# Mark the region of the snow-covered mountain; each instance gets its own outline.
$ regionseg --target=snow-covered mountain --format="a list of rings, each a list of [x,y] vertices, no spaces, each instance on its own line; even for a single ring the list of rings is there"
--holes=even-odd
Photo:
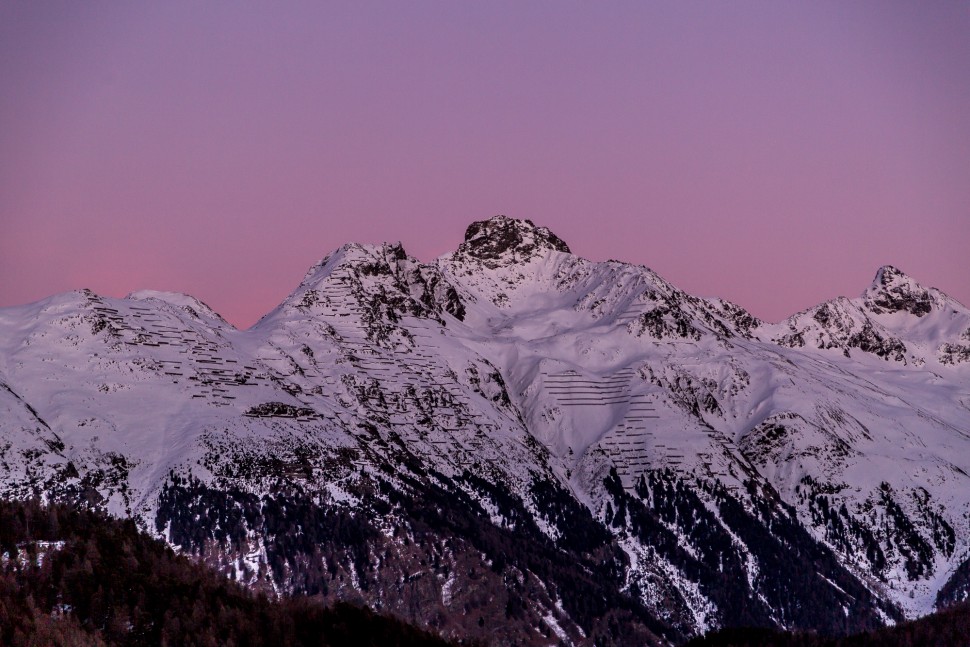
[[[644,266],[583,260],[550,230],[500,216],[472,224],[457,251],[424,265],[396,245],[345,245],[312,267],[294,292],[248,331],[237,331],[203,303],[186,295],[143,291],[118,300],[80,291],[0,311],[0,485],[11,496],[39,495],[105,507],[256,587],[365,602],[449,634],[522,645],[677,642],[708,628],[746,623],[842,633],[922,614],[970,594],[970,310],[887,265],[860,297],[826,302],[778,324],[765,324],[730,302],[687,295]]]

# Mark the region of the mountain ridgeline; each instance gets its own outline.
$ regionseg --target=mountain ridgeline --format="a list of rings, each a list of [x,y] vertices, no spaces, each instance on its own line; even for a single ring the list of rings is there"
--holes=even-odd
[[[742,626],[841,635],[878,628],[967,600],[970,581],[970,310],[888,265],[859,297],[828,301],[774,325],[760,321],[732,302],[689,296],[644,266],[581,259],[548,228],[500,216],[470,225],[458,250],[425,265],[396,245],[344,245],[312,267],[294,292],[249,330],[239,331],[202,303],[186,295],[143,291],[119,300],[80,290],[0,312],[0,495],[78,504],[121,517],[255,591],[364,605],[448,637],[506,645],[675,645],[712,630]]]

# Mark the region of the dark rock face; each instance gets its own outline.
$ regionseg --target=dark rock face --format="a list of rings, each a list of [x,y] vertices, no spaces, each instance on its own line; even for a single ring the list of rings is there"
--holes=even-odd
[[[896,361],[905,361],[906,347],[902,341],[894,338],[885,338],[873,329],[872,325],[868,321],[860,331],[853,334],[847,341],[847,345],[875,355],[885,359],[892,359]]]
[[[970,362],[970,345],[964,344],[957,344],[943,343],[939,350],[939,358],[942,364],[958,364],[964,362]]]
[[[701,333],[692,324],[688,316],[679,308],[672,308],[661,305],[647,312],[640,314],[636,321],[635,335],[647,334],[657,339],[675,337],[698,340],[701,338]]]
[[[537,227],[529,220],[518,220],[499,215],[484,221],[473,222],[466,230],[464,242],[459,246],[458,253],[473,257],[482,261],[489,266],[496,266],[501,259],[509,259],[522,262],[530,260],[541,250],[550,249],[570,254],[570,250],[565,242],[545,227]]]
[[[244,415],[252,417],[285,417],[289,418],[310,417],[315,417],[316,413],[313,409],[302,407],[298,407],[280,402],[269,402],[251,407]]]
[[[932,300],[928,291],[911,282],[905,274],[893,266],[885,266],[878,271],[873,287],[867,297],[867,304],[876,313],[905,311],[921,318],[932,310]]]
[[[755,317],[745,309],[735,304],[727,302],[722,302],[721,308],[722,314],[726,320],[733,324],[734,329],[741,335],[745,337],[750,337],[751,331],[762,323],[759,319]]]

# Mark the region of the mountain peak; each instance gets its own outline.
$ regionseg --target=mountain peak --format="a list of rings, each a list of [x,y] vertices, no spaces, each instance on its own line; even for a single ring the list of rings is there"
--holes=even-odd
[[[891,265],[885,265],[878,270],[872,284],[863,295],[864,300],[869,309],[878,314],[904,311],[919,317],[926,315],[932,310],[934,300],[929,291],[912,278],[897,268]]]
[[[497,215],[487,220],[473,222],[466,230],[464,241],[457,250],[457,254],[473,257],[482,261],[487,265],[492,265],[504,259],[516,261],[529,261],[543,250],[549,250],[570,253],[570,249],[565,242],[545,227],[537,227],[532,221],[524,219],[515,219],[502,215]]]
[[[910,281],[914,280],[904,272],[892,265],[884,265],[878,269],[873,282],[873,286],[888,286],[901,281]]]

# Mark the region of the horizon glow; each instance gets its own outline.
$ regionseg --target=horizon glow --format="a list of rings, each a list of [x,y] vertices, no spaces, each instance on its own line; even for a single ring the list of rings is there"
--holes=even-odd
[[[285,298],[315,262],[345,242],[398,242],[424,262],[456,249],[469,223],[499,214],[528,219],[555,232],[581,257],[645,264],[690,294],[728,298],[770,322],[838,296],[860,295],[881,265],[890,264],[970,306],[970,2],[740,3],[372,3],[194,3],[175,1],[153,6],[94,3],[6,3],[0,10],[0,306],[17,305],[83,286],[112,297],[143,289],[185,292],[201,299],[238,327],[247,327]]]

